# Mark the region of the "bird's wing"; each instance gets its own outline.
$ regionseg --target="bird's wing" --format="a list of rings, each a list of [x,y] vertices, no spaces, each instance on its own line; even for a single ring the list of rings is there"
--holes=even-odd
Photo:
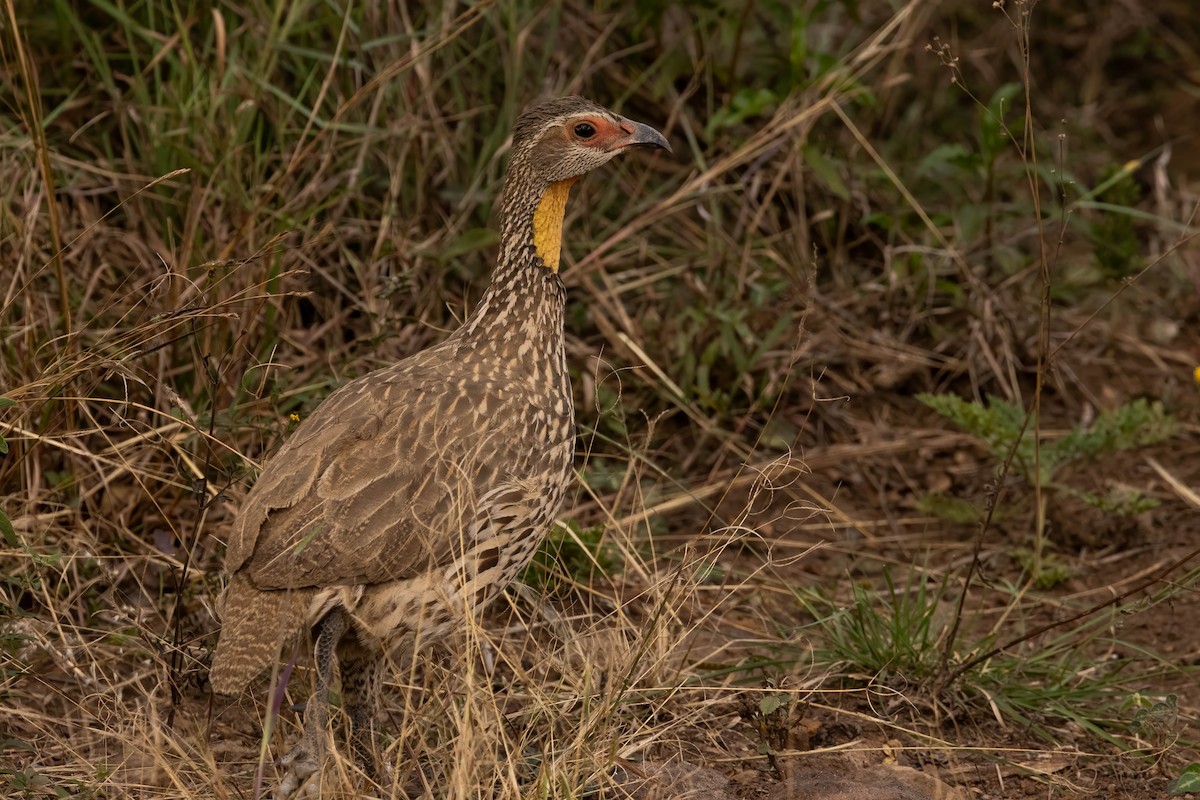
[[[441,376],[416,364],[414,369],[376,373],[347,384],[325,400],[273,457],[246,500],[235,523],[225,559],[228,572],[243,571],[259,589],[296,589],[315,586],[371,584],[417,574],[451,560],[474,531],[476,500],[511,468],[503,442],[514,434],[507,423],[523,400],[500,386],[448,382]],[[488,420],[491,426],[475,427],[474,420]]]

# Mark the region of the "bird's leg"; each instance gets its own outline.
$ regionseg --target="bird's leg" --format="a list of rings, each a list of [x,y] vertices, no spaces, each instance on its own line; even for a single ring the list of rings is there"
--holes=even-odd
[[[323,761],[328,727],[328,703],[337,643],[347,628],[346,614],[339,608],[335,608],[326,614],[314,627],[314,652],[317,668],[316,689],[306,705],[303,738],[282,758],[281,763],[286,770],[276,796],[277,800],[291,797],[300,790],[299,796],[314,796],[319,785],[319,770]],[[316,781],[308,780],[317,773]]]
[[[347,636],[338,647],[338,658],[342,680],[342,693],[343,705],[350,722],[350,743],[357,762],[372,780],[378,782],[380,773],[374,751],[374,722],[377,714],[384,673],[385,658],[382,650],[364,645],[353,636]]]

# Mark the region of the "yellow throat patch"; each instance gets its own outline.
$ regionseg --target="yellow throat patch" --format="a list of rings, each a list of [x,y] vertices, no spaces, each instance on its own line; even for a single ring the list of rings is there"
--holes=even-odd
[[[566,204],[571,186],[578,178],[572,178],[551,184],[543,194],[535,210],[533,221],[533,238],[536,251],[548,268],[557,273],[559,269],[563,226]]]

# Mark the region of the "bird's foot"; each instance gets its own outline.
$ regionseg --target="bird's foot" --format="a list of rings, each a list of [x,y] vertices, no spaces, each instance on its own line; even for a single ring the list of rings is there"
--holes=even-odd
[[[280,765],[286,770],[275,795],[275,800],[295,800],[319,797],[320,791],[320,772],[321,762],[319,748],[313,746],[313,742],[307,737],[295,745],[281,760]]]

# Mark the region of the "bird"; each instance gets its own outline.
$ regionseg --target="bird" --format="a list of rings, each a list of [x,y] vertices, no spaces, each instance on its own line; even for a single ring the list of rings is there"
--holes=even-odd
[[[522,573],[560,510],[570,482],[575,437],[573,401],[564,345],[565,286],[559,272],[565,210],[571,186],[585,174],[632,148],[672,150],[662,133],[576,95],[536,102],[516,118],[500,202],[500,243],[490,283],[463,324],[441,343],[350,381],[329,395],[302,421],[265,465],[233,521],[223,565],[230,578],[221,601],[221,628],[209,676],[214,692],[234,696],[279,660],[284,645],[309,638],[315,664],[315,690],[306,704],[303,736],[280,761],[285,770],[275,796],[311,795],[319,783],[329,722],[328,695],[337,668],[353,754],[369,775],[377,774],[370,743],[387,663],[405,664],[476,614]]]

